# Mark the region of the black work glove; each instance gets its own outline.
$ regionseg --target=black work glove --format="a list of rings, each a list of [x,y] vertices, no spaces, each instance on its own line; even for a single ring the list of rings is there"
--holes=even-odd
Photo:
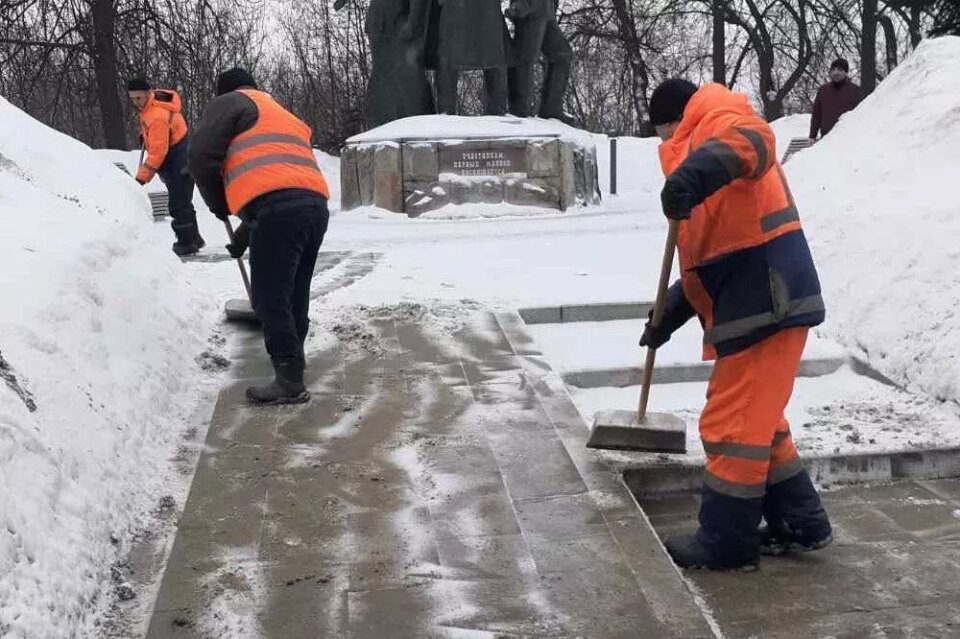
[[[646,324],[644,331],[638,344],[642,347],[647,347],[655,350],[661,347],[671,339],[671,332],[663,326],[657,327],[653,327],[651,318]]]
[[[689,219],[693,206],[693,197],[684,181],[679,176],[671,175],[667,180],[661,192],[661,201],[664,214],[669,218],[673,220],[684,220]]]
[[[659,325],[655,327],[652,324],[653,311],[651,310],[642,336],[639,343],[643,347],[658,349],[670,340],[671,335],[695,315],[694,309],[685,298],[680,281],[676,281],[667,291],[664,303],[664,313]]]
[[[135,178],[135,180],[138,184],[142,186],[146,184],[147,183],[139,178]]]
[[[241,223],[234,233],[233,241],[225,246],[227,250],[234,259],[240,259],[244,254],[249,246],[250,235],[249,228],[245,223]]]
[[[218,209],[211,209],[211,211],[215,217],[221,221],[225,222],[229,220],[229,213],[222,211]]]

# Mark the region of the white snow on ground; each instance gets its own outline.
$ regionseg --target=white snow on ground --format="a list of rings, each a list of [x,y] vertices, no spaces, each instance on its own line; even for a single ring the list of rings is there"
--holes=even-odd
[[[173,238],[167,221],[152,223],[146,197],[132,179],[81,145],[43,128],[2,102],[0,114],[0,212],[12,221],[0,238],[0,292],[7,301],[0,310],[0,352],[40,408],[32,414],[16,394],[0,385],[0,635],[59,637],[85,635],[116,551],[109,543],[110,532],[128,530],[164,484],[165,460],[201,390],[202,375],[194,362],[225,299],[244,295],[235,263],[180,264],[168,250]],[[862,352],[876,368],[896,380],[939,397],[957,399],[960,277],[955,274],[960,217],[953,191],[960,134],[960,39],[947,38],[925,43],[825,140],[795,157],[787,167],[825,287],[829,320],[810,349],[836,342]],[[577,303],[649,300],[654,294],[666,230],[658,196],[662,181],[654,139],[619,139],[619,196],[610,196],[608,138],[595,135],[604,202],[591,210],[541,216],[464,220],[413,219],[362,212],[339,213],[337,159],[317,153],[333,192],[331,227],[323,250],[345,252],[344,261],[315,277],[312,315],[318,329],[311,348],[352,318],[360,324],[382,305],[403,304],[440,333],[456,330],[474,310]],[[928,400],[914,398],[843,370],[826,378],[799,381],[791,415],[798,441],[805,451],[957,443],[954,413]],[[548,346],[557,369],[581,359],[597,366],[634,361],[639,325],[626,323],[595,334],[554,335],[559,345]],[[469,134],[464,125],[537,135],[562,128],[556,123],[477,120],[427,128],[398,122],[400,134]],[[685,411],[691,426],[703,402],[704,384],[655,387],[651,409]],[[580,409],[634,406],[636,388],[575,392]],[[195,198],[207,253],[222,253],[226,233]],[[677,335],[678,362],[696,340],[695,331]],[[800,121],[774,124],[783,143]],[[123,154],[132,170],[139,153]]]
[[[220,314],[204,283],[193,281],[165,244],[155,244],[147,199],[133,180],[77,142],[44,127],[0,98],[0,215],[5,226],[0,241],[0,345],[3,361],[0,385],[0,637],[54,638],[93,635],[94,613],[110,601],[110,565],[124,548],[131,530],[146,516],[169,480],[167,463],[201,398],[212,389],[211,380],[197,361]]]
[[[623,320],[619,321],[532,325],[527,328],[555,370],[566,371],[603,368],[634,367],[642,365],[647,350],[639,347],[638,342],[644,328],[645,320]],[[661,366],[696,363],[702,359],[702,329],[697,321],[692,320],[676,332],[668,343],[657,351],[657,364]],[[842,359],[847,355],[845,349],[832,341],[819,337],[815,332],[810,335],[804,354],[805,358],[827,359],[831,358]]]
[[[442,138],[447,140],[499,137],[559,137],[572,140],[590,140],[591,134],[564,124],[556,120],[546,120],[538,118],[520,118],[512,116],[468,116],[426,115],[406,118],[389,123],[352,137],[347,140],[349,144],[385,141],[395,141]]]
[[[889,378],[942,399],[960,400],[960,248],[960,204],[957,197],[958,161],[960,136],[960,37],[925,40],[856,111],[849,113],[823,141],[793,158],[786,168],[809,235],[825,289],[828,317],[827,333],[861,354]]]
[[[786,415],[801,454],[813,456],[859,453],[875,453],[928,448],[960,446],[960,423],[954,410],[928,398],[911,395],[861,376],[845,367],[834,374],[817,378],[798,378]],[[676,413],[686,421],[688,454],[682,456],[670,455],[671,460],[681,463],[703,462],[704,455],[697,427],[699,415],[705,405],[706,383],[655,385],[651,391],[649,411]],[[640,389],[636,386],[627,388],[569,389],[574,401],[587,423],[592,423],[595,412],[606,409],[636,410]]]

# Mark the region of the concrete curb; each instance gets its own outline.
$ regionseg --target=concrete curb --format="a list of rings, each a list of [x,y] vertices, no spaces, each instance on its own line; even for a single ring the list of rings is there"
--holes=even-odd
[[[814,481],[822,486],[838,484],[880,483],[901,480],[934,480],[960,476],[960,448],[949,448],[912,451],[824,456],[805,458],[804,463]],[[676,465],[632,463],[621,460],[614,461],[607,459],[623,473],[625,483],[637,498],[654,498],[696,493],[701,490],[704,471],[703,464]]]
[[[560,375],[566,384],[581,389],[587,389],[607,387],[616,387],[620,388],[639,385],[642,379],[643,367],[625,367],[609,369],[590,369],[564,372]],[[696,364],[665,366],[655,368],[653,376],[653,384],[671,384],[709,381],[714,365],[708,361]],[[801,362],[798,372],[798,377],[819,377],[834,373],[845,364],[846,360],[838,358],[828,358],[824,359],[806,360]]]
[[[562,323],[610,321],[647,318],[653,307],[653,303],[645,302],[616,302],[614,303],[599,303],[576,305],[565,305],[546,307],[538,307],[519,309],[518,313],[527,325]]]

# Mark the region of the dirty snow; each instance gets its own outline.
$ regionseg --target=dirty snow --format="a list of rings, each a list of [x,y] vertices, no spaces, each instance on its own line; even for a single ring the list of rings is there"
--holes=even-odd
[[[214,359],[220,346],[208,342],[220,314],[205,283],[194,280],[169,250],[170,240],[156,244],[147,197],[130,177],[76,141],[41,125],[0,98],[0,213],[5,219],[0,248],[0,350],[7,367],[0,395],[0,634],[5,637],[75,637],[93,633],[94,614],[110,602],[112,592],[110,566],[129,543],[130,534],[147,516],[169,478],[168,460],[187,426],[187,419],[213,388],[212,379],[195,358],[207,349]]]
[[[205,614],[199,621],[199,629],[207,639],[258,639],[264,635],[258,616],[259,609],[266,605],[268,594],[265,587],[262,564],[257,559],[257,547],[245,547],[225,549],[215,560],[222,566],[210,575],[205,587],[206,602]]]
[[[833,374],[817,378],[798,378],[786,415],[800,453],[812,456],[858,453],[872,453],[960,446],[960,422],[956,410],[934,400],[906,393],[859,375],[846,367]],[[702,460],[704,456],[697,426],[699,415],[705,405],[706,383],[655,385],[651,391],[649,410],[653,412],[672,412],[682,417],[687,423],[687,455],[670,457],[680,463]],[[587,423],[591,423],[596,412],[607,409],[635,410],[640,390],[639,386],[623,388],[580,389],[570,388],[571,397]]]

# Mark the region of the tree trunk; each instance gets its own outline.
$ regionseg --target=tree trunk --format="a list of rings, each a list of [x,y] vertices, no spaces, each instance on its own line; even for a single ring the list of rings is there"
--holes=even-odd
[[[875,90],[877,78],[876,49],[878,18],[878,0],[863,0],[861,55],[861,86],[865,94],[870,94]]]
[[[916,48],[920,43],[922,39],[922,8],[918,6],[912,6],[910,9],[910,17],[908,24],[912,48]]]
[[[897,36],[894,24],[889,15],[884,15],[879,18],[880,25],[883,29],[885,42],[886,62],[886,70],[887,74],[891,73],[898,64]]]
[[[782,99],[778,99],[773,77],[774,57],[772,50],[757,51],[760,70],[760,92],[765,118],[769,123],[783,116],[783,108]]]
[[[713,53],[712,57],[713,67],[713,81],[722,84],[726,85],[726,50],[725,27],[725,20],[726,0],[713,0],[712,5],[712,14],[713,22],[712,35]]]
[[[632,103],[634,108],[638,131],[641,135],[649,133],[643,130],[647,125],[649,80],[649,76],[643,58],[635,18],[630,8],[628,8],[626,0],[613,0],[613,5],[618,27],[618,34],[625,50],[628,64],[631,70]]]
[[[92,0],[91,11],[94,49],[92,55],[105,144],[107,148],[126,150],[126,138],[122,103],[119,94],[120,79],[116,55],[115,28],[116,12],[113,0]]]

